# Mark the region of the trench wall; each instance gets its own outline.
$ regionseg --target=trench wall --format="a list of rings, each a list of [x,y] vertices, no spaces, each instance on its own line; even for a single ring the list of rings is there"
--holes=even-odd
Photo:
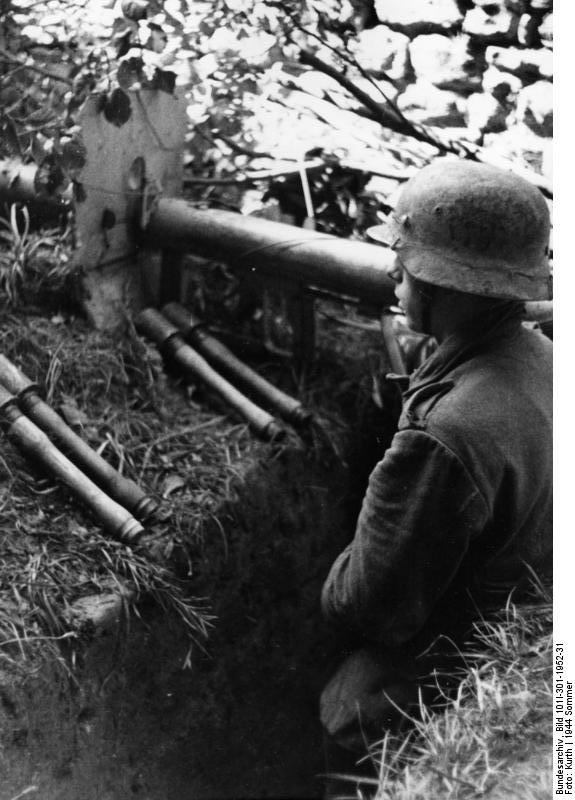
[[[194,592],[212,597],[217,622],[205,648],[191,648],[181,629],[157,608],[139,607],[139,617],[124,619],[87,645],[78,660],[72,678],[52,660],[16,686],[7,681],[0,695],[1,765],[0,800],[11,800],[25,790],[43,800],[193,800],[232,797],[321,797],[321,737],[317,717],[318,695],[333,663],[333,646],[319,619],[319,592],[330,564],[350,536],[351,519],[346,501],[347,471],[337,458],[326,458],[296,446],[252,464],[235,486],[234,497],[224,504],[206,531],[202,559],[194,565]]]

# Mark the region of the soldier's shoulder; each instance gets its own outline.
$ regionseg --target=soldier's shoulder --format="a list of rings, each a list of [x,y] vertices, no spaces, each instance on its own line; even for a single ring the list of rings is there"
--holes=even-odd
[[[451,393],[455,386],[455,381],[450,379],[428,383],[408,393],[403,406],[398,425],[400,430],[409,428],[423,430],[427,428],[430,416],[437,407],[441,400]]]

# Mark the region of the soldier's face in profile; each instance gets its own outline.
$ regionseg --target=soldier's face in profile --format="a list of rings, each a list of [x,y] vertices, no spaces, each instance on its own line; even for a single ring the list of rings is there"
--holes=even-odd
[[[424,298],[419,290],[416,282],[412,277],[405,269],[400,259],[396,256],[395,261],[392,267],[388,272],[389,275],[395,283],[395,287],[394,292],[398,301],[398,304],[406,316],[406,324],[415,332],[424,333],[428,333],[424,328],[424,324],[423,320],[424,316]]]

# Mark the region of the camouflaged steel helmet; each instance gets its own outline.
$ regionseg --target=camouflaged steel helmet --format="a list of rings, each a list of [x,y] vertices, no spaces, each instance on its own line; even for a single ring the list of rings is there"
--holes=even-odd
[[[550,221],[547,205],[539,190],[513,173],[470,161],[452,161],[447,159],[437,161],[421,170],[405,184],[393,213],[386,224],[369,229],[368,235],[387,244],[395,250],[406,270],[414,277],[431,284],[468,293],[490,297],[523,300],[550,299],[550,274],[548,256]]]

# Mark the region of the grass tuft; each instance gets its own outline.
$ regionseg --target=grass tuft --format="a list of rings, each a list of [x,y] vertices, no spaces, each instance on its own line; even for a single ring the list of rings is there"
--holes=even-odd
[[[75,270],[73,266],[72,251],[73,234],[71,227],[61,227],[48,230],[36,231],[31,229],[29,213],[27,207],[14,204],[10,207],[9,220],[0,216],[0,300],[5,299],[14,307],[37,301],[44,308],[58,305],[69,292],[74,280]]]
[[[64,642],[68,650],[75,648],[79,634],[71,622],[70,608],[87,597],[115,592],[134,613],[142,601],[153,600],[165,610],[167,618],[179,621],[192,644],[201,646],[213,621],[206,599],[194,595],[193,580],[207,524],[233,492],[235,482],[241,478],[239,464],[248,465],[259,445],[243,425],[191,403],[182,388],[166,377],[158,354],[129,329],[121,336],[94,332],[81,319],[59,317],[48,319],[33,312],[26,314],[6,313],[0,325],[0,350],[31,378],[44,386],[46,398],[56,410],[66,403],[79,409],[83,437],[120,472],[137,481],[163,504],[161,519],[148,528],[141,544],[130,546],[105,537],[83,507],[24,458],[3,438],[0,472],[0,667],[4,666],[33,669],[40,650],[59,661],[56,644]]]
[[[551,755],[552,735],[551,718],[552,696],[552,607],[548,601],[533,605],[509,605],[500,619],[479,623],[466,657],[467,664],[456,696],[449,701],[444,711],[434,712],[422,707],[420,719],[412,719],[413,729],[401,738],[389,735],[373,749],[371,755],[380,770],[376,792],[368,786],[358,787],[359,796],[382,800],[470,800],[477,797],[492,800],[542,800],[552,793]]]

